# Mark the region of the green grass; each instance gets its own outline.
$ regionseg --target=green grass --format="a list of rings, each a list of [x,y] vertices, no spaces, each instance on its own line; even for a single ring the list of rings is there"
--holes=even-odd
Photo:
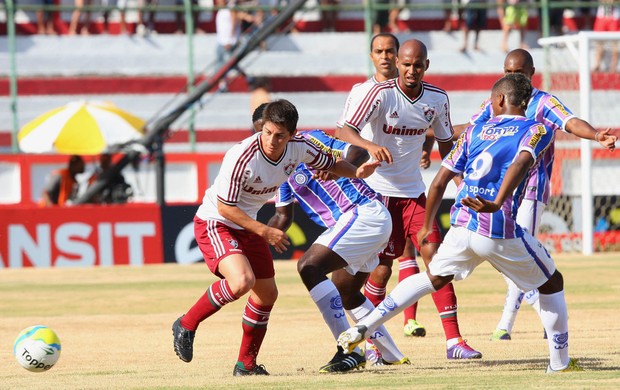
[[[524,304],[509,342],[490,342],[489,337],[500,316],[506,288],[503,278],[487,264],[480,266],[469,279],[455,284],[459,301],[459,320],[462,333],[475,348],[483,352],[483,359],[476,361],[450,361],[446,359],[443,332],[432,300],[427,296],[420,302],[417,319],[427,327],[426,338],[405,338],[402,333],[402,315],[386,324],[401,349],[413,361],[411,366],[371,368],[342,375],[318,374],[318,368],[333,356],[335,343],[297,275],[294,262],[276,262],[276,270],[280,296],[272,314],[267,335],[259,359],[271,373],[270,377],[234,378],[230,375],[237,356],[241,335],[241,315],[246,299],[230,304],[202,324],[196,335],[194,362],[187,364],[180,361],[172,350],[171,323],[186,311],[215,279],[203,264],[187,266],[171,265],[77,269],[0,269],[0,389],[221,389],[226,388],[307,389],[397,388],[442,389],[455,388],[488,389],[558,388],[569,389],[620,389],[620,316],[617,311],[620,304],[620,254],[605,254],[586,258],[579,256],[557,256],[556,261],[565,278],[569,317],[571,356],[579,359],[585,371],[545,376],[548,352],[541,324],[533,310]],[[12,343],[21,329],[34,324],[48,325],[58,333],[63,347],[60,361],[48,372],[37,374],[28,372],[19,366],[12,355]]]

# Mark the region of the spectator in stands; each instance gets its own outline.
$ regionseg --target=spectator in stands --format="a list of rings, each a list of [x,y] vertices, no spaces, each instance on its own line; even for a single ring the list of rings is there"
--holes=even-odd
[[[479,51],[480,49],[478,43],[480,30],[485,29],[487,25],[487,8],[472,8],[471,5],[479,5],[486,4],[487,0],[471,0],[467,3],[464,15],[464,22],[462,26],[464,39],[462,49],[461,47],[461,52],[466,52],[468,44],[468,35],[470,30],[474,30],[474,50]]]
[[[563,35],[563,28],[564,8],[560,7],[549,7],[549,18],[550,36],[556,36]],[[563,0],[550,0],[550,3],[557,2]]]
[[[127,0],[102,0],[101,3],[103,6],[107,6],[114,7],[111,9],[107,9],[103,11],[104,28],[103,33],[110,33],[109,23],[109,19],[114,9],[113,8],[118,9],[120,16],[120,34],[125,34],[127,30],[126,26],[126,22],[125,13],[127,4]]]
[[[338,11],[334,9],[321,9],[321,15],[323,26],[323,32],[334,32],[336,28],[336,24],[337,16]],[[333,7],[338,5],[338,0],[320,0],[321,6],[329,7]]]
[[[497,11],[499,20],[503,30],[501,48],[503,52],[508,52],[508,35],[513,30],[518,30],[520,35],[520,48],[527,49],[527,45],[525,43],[525,37],[528,20],[528,12],[526,0],[508,0],[506,5],[505,0],[497,0],[498,7]]]
[[[615,32],[620,31],[620,6],[614,4],[614,0],[605,0],[598,6],[594,26],[594,31],[602,31]],[[615,73],[617,70],[618,58],[618,46],[617,41],[613,42],[598,41],[596,47],[595,62],[594,71],[599,73],[602,69],[602,63],[605,56],[605,46],[608,46],[611,52],[611,56],[608,69],[609,73]]]
[[[68,205],[76,199],[79,188],[79,184],[76,178],[77,175],[83,173],[85,169],[85,164],[83,158],[78,155],[72,155],[69,160],[67,168],[55,170],[49,178],[42,195],[40,203],[43,206],[48,207],[56,205],[61,206]]]
[[[252,20],[252,15],[237,10],[233,7],[237,4],[233,1],[217,0],[216,5],[221,8],[217,11],[215,22],[216,34],[216,69],[220,68],[227,62],[231,55],[238,45],[241,37],[241,20]],[[225,78],[220,81],[219,89],[222,93],[228,91],[228,82]],[[238,66],[235,68],[242,76],[247,78],[244,72]]]
[[[456,21],[457,27],[460,23],[462,15],[462,11],[458,7],[460,0],[443,0],[443,4],[452,4],[452,8],[445,8],[444,13],[444,23],[443,32],[450,32],[454,30],[453,19],[453,15],[455,12],[457,16]]]
[[[394,7],[389,10],[388,19],[388,26],[390,30],[393,34],[404,33],[411,31],[407,28],[401,29],[399,22],[399,18],[404,6],[407,2],[407,0],[392,0],[390,3],[394,4]]]
[[[92,203],[107,204],[122,204],[127,202],[133,194],[133,191],[131,187],[126,181],[122,173],[120,172],[113,173],[112,169],[112,155],[108,153],[100,154],[99,165],[88,181],[89,186],[93,185],[98,180],[102,178],[107,178],[107,183],[99,193],[92,198]]]
[[[54,27],[54,15],[53,11],[40,9],[36,11],[37,23],[37,30],[38,34],[46,34],[51,35],[55,34]],[[46,7],[55,5],[54,0],[43,0],[42,3]]]
[[[144,36],[157,33],[155,29],[155,10],[158,4],[158,0],[139,0],[141,8],[138,13],[138,24],[136,28],[136,35]],[[145,13],[147,14],[145,22]]]
[[[92,0],[75,0],[75,8],[72,13],[70,23],[68,34],[73,35],[77,34],[80,23],[82,12],[82,8],[85,6],[92,6]],[[91,22],[91,16],[89,11],[84,12],[84,21],[82,25],[80,30],[80,34],[84,35],[88,35]]]

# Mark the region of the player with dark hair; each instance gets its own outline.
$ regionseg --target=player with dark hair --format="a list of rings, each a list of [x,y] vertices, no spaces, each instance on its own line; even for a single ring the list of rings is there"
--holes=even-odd
[[[244,311],[242,323],[243,335],[238,360],[233,369],[233,376],[256,375],[269,375],[264,366],[256,364],[256,359],[265,335],[270,314],[278,294],[274,276],[275,272],[272,257],[267,245],[271,245],[279,252],[285,251],[289,241],[283,230],[270,227],[256,220],[257,212],[276,192],[278,188],[302,161],[317,170],[328,170],[336,175],[363,178],[373,173],[379,163],[367,163],[358,168],[343,160],[336,161],[333,155],[322,151],[307,140],[296,135],[298,112],[293,104],[285,100],[278,100],[268,104],[264,110],[262,131],[247,138],[234,146],[225,154],[220,171],[211,187],[206,190],[202,205],[198,208],[194,221],[194,229],[197,242],[209,270],[222,279],[209,286],[205,294],[183,315],[176,320],[172,326],[174,350],[181,360],[189,363],[193,357],[193,343],[196,330],[201,322],[214,314],[225,305],[238,299],[249,291],[250,295]]]
[[[381,195],[376,193],[361,179],[340,178],[336,180],[324,180],[316,177],[317,172],[305,164],[301,164],[277,192],[276,203],[276,212],[268,224],[285,231],[292,223],[294,200],[297,199],[301,208],[316,224],[327,229],[316,240],[298,261],[297,268],[304,283],[335,339],[349,327],[344,311],[357,322],[373,310],[374,306],[360,291],[369,274],[379,262],[377,254],[386,246],[391,232],[391,216],[381,201]],[[365,150],[336,139],[319,130],[301,132],[301,136],[338,158],[343,158],[357,166],[369,159]],[[376,365],[409,364],[409,360],[399,351],[386,328],[380,326],[372,339],[381,356],[371,362]],[[366,357],[357,351],[345,356],[340,348],[331,361],[319,369],[319,372],[344,372],[366,365]],[[326,277],[332,272],[332,281]]]
[[[562,130],[583,139],[593,140],[611,151],[615,149],[616,136],[610,134],[611,129],[597,131],[587,122],[579,118],[555,96],[534,87],[525,112],[528,118],[544,124],[550,133]],[[552,143],[537,169],[531,171],[525,193],[517,214],[517,223],[535,237],[538,232],[543,212],[550,198],[550,179],[554,157],[554,144]],[[490,340],[510,340],[512,329],[523,298],[538,312],[538,292],[534,290],[526,292],[521,291],[509,278],[505,278],[508,285],[508,289],[501,319],[492,335]],[[506,56],[504,63],[504,74],[518,73],[525,75],[530,81],[535,73],[534,61],[530,53],[523,49],[515,49]],[[493,115],[491,101],[487,100],[483,104],[482,110],[471,118],[470,124],[486,123]],[[457,133],[465,129],[468,124],[456,126]]]
[[[425,273],[418,274],[401,281],[388,296],[369,316],[339,336],[338,343],[346,353],[358,344],[379,325],[392,318],[405,307],[444,286],[454,279],[461,280],[473,272],[475,268],[485,260],[525,290],[538,288],[540,292],[541,320],[549,336],[550,363],[547,368],[547,374],[571,369],[575,366],[568,355],[568,315],[564,296],[562,276],[542,244],[518,225],[515,219],[518,205],[527,184],[526,178],[530,169],[541,161],[554,136],[541,123],[525,118],[525,109],[531,93],[531,84],[524,75],[516,74],[505,76],[494,84],[491,97],[494,119],[469,127],[443,161],[440,169],[429,189],[428,206],[423,225],[416,236],[422,248],[430,243],[426,240],[432,233],[434,221],[447,185],[457,175],[464,174],[451,213],[451,227]]]
[[[427,48],[420,40],[411,39],[401,45],[396,60],[399,76],[386,82],[374,85],[364,94],[352,100],[347,108],[343,127],[336,133],[342,140],[366,149],[374,160],[386,162],[366,181],[372,189],[382,194],[385,203],[391,214],[393,224],[392,235],[386,248],[380,255],[381,262],[389,268],[393,259],[402,255],[407,237],[411,240],[427,265],[441,242],[441,235],[437,223],[429,240],[430,244],[420,248],[416,235],[422,225],[426,205],[425,185],[418,165],[428,130],[432,129],[442,157],[448,154],[452,146],[453,131],[450,119],[450,109],[448,97],[445,91],[422,80],[429,65]],[[441,318],[446,337],[447,359],[464,359],[481,358],[482,354],[469,346],[460,334],[457,317],[457,300],[451,283],[432,296]],[[376,290],[385,290],[387,279],[374,278],[372,273],[367,283]]]

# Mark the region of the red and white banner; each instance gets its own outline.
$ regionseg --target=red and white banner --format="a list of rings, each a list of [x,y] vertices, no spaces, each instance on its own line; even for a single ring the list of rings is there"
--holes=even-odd
[[[0,268],[45,267],[79,267],[125,265],[137,266],[163,262],[161,215],[159,205],[143,205],[85,206],[44,208],[30,207],[0,208]]]

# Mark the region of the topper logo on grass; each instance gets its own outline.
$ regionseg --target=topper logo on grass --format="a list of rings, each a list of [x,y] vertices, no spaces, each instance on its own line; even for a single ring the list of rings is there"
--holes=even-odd
[[[145,251],[152,252],[146,240],[156,235],[156,227],[154,221],[144,222],[76,222],[27,224],[12,223],[2,226],[0,251],[0,267],[21,268],[26,266],[45,267],[84,267],[97,265],[106,266],[118,264],[141,265],[145,263]]]

